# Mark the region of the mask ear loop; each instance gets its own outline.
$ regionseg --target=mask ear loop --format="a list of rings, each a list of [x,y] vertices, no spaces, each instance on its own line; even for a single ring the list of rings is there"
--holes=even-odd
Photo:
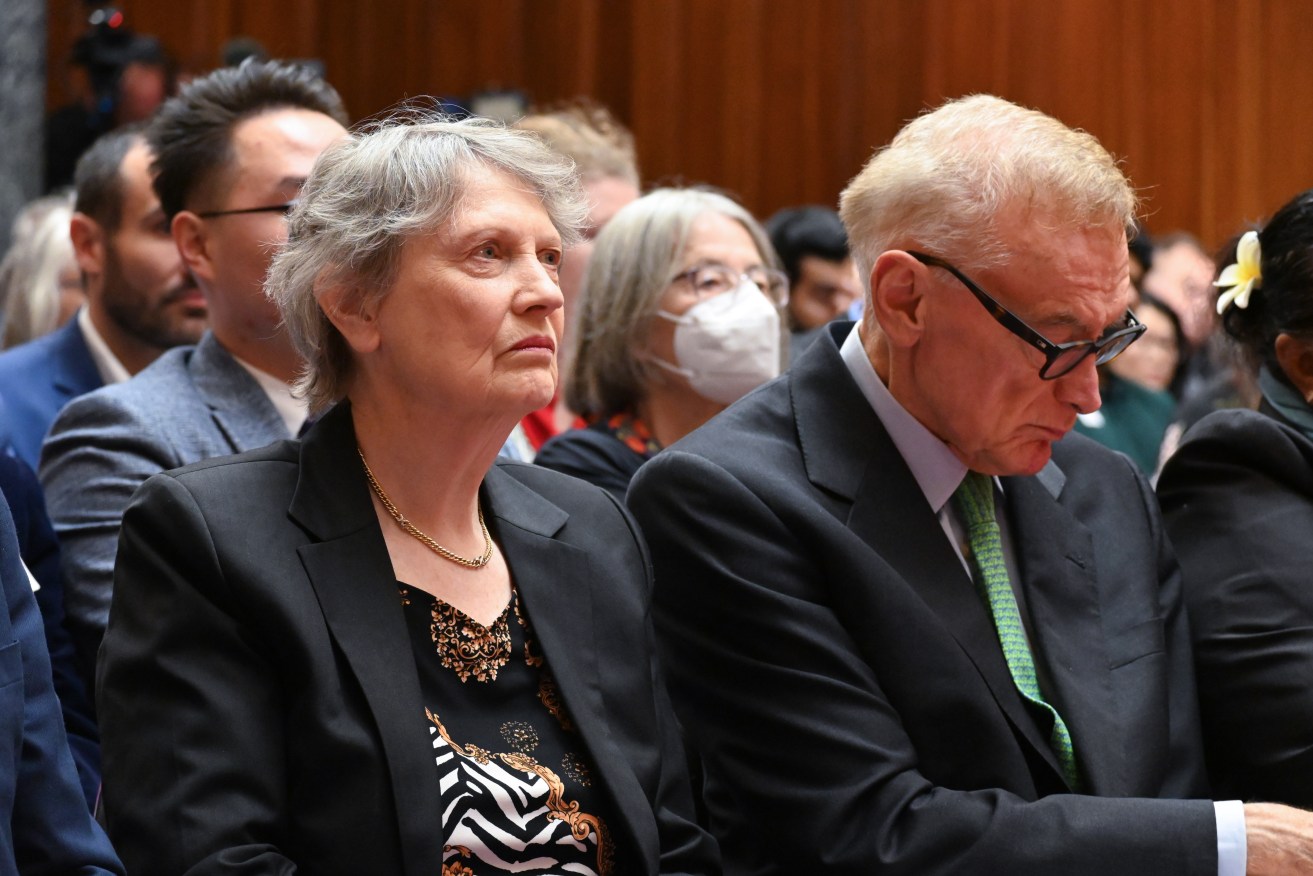
[[[644,359],[654,364],[663,370],[691,379],[695,376],[695,372],[690,369],[680,367],[666,361],[652,354],[649,353],[644,355]]]

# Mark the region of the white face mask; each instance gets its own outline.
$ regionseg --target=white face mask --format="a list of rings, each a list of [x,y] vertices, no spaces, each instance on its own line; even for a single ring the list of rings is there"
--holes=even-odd
[[[700,301],[680,316],[659,310],[657,315],[675,323],[674,350],[678,366],[653,357],[652,361],[664,369],[683,375],[698,394],[713,401],[729,404],[763,383],[778,376],[780,368],[780,338],[779,315],[775,307],[754,283],[744,278],[735,290]]]

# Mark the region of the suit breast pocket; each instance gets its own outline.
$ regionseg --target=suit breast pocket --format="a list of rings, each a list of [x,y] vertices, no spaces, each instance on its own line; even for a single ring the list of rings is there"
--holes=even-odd
[[[1133,626],[1113,636],[1109,641],[1108,649],[1110,668],[1115,670],[1149,656],[1163,652],[1165,648],[1165,636],[1162,618],[1154,618]]]

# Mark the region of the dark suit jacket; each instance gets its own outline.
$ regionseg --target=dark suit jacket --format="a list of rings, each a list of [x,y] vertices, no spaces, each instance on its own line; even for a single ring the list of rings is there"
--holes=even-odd
[[[1177,567],[1164,539],[1152,494],[1128,460],[1074,435],[1055,448],[1054,462],[1036,477],[1002,479],[1036,658],[1049,682],[1045,693],[1069,725],[1089,797],[1067,792],[1045,735],[1016,692],[987,610],[905,463],[839,357],[838,343],[852,325],[833,325],[784,376],[755,392],[641,468],[627,496],[655,557],[657,627],[677,712],[706,769],[706,797],[728,873],[1207,874],[1217,874],[1215,817],[1211,802],[1119,798],[1177,798],[1204,794],[1198,723]]]
[[[389,558],[358,457],[348,404],[327,414],[304,439],[154,477],[143,486],[125,515],[110,619],[97,679],[109,831],[134,876],[193,874],[393,874],[436,876],[444,847],[438,784],[415,665]],[[631,873],[704,873],[715,869],[714,842],[694,826],[675,722],[651,661],[650,569],[643,544],[620,505],[595,487],[531,466],[507,462],[488,472],[481,495],[488,524],[508,560],[524,607],[620,821],[611,830]]]
[[[72,399],[103,386],[103,381],[84,339],[75,317],[54,332],[0,354],[0,395],[4,401],[10,440],[19,457],[34,471],[38,465],[42,442],[60,410]]]
[[[120,874],[124,871],[99,826],[93,821],[80,788],[60,716],[60,706],[52,686],[50,668],[40,615],[26,574],[22,571],[14,528],[7,506],[0,502],[0,585],[4,596],[0,609],[0,875],[46,876]]]
[[[1313,443],[1266,407],[1264,413],[1231,409],[1210,414],[1193,427],[1163,470],[1158,489],[1168,530],[1181,559],[1195,652],[1209,770],[1218,794],[1313,807],[1313,575],[1310,571],[1310,542],[1313,538]]]

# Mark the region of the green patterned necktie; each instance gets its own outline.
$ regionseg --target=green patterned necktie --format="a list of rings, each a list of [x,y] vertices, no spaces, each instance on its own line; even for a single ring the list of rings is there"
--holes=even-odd
[[[1009,671],[1020,693],[1030,702],[1050,714],[1053,724],[1049,743],[1059,761],[1069,786],[1074,790],[1079,787],[1079,775],[1070,734],[1061,716],[1041,697],[1033,657],[1029,647],[1004,558],[1000,529],[994,513],[993,478],[974,472],[969,472],[952,498],[967,531],[971,553],[979,575],[977,585],[988,604]]]

